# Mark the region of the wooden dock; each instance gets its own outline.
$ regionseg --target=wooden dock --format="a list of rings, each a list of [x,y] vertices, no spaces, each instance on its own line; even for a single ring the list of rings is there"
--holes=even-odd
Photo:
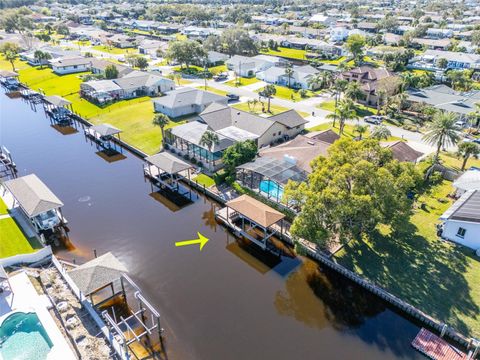
[[[471,358],[465,354],[448,343],[443,339],[432,333],[424,328],[423,327],[412,342],[412,346],[420,352],[429,358],[433,360],[466,360]]]

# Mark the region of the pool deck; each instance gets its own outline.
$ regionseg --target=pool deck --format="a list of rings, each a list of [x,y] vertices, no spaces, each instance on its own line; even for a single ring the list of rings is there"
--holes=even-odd
[[[0,323],[12,312],[18,311],[23,312],[35,312],[40,320],[48,335],[53,344],[53,346],[48,355],[47,360],[72,360],[77,359],[54,320],[48,311],[48,307],[52,306],[47,297],[39,295],[25,272],[23,271],[9,277],[10,288],[6,281],[4,287],[6,288],[4,292],[0,294]]]

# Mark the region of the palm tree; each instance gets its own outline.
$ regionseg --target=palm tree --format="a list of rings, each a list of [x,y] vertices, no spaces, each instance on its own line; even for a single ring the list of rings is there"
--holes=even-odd
[[[18,54],[15,51],[9,50],[5,52],[4,56],[5,60],[7,60],[11,65],[14,72],[16,71],[14,62],[18,58]]]
[[[260,93],[260,95],[266,97],[268,100],[268,112],[270,112],[270,103],[271,97],[275,95],[276,93],[276,89],[274,85],[268,85],[264,87],[264,88]]]
[[[458,145],[457,155],[463,158],[463,162],[462,164],[461,171],[464,171],[465,168],[468,160],[470,157],[474,157],[476,160],[480,155],[480,146],[473,142],[463,142]]]
[[[152,122],[153,125],[156,126],[160,127],[162,134],[162,145],[166,144],[165,143],[165,136],[164,129],[170,121],[170,118],[166,115],[162,113],[156,114]]]
[[[387,140],[391,135],[391,133],[389,129],[384,125],[380,125],[375,127],[370,137],[379,140]]]
[[[205,146],[207,146],[209,153],[211,154],[213,146],[219,144],[219,138],[217,134],[211,131],[207,130],[202,136],[200,140],[200,145]]]
[[[338,105],[333,113],[327,115],[326,118],[332,119],[334,120],[333,127],[335,127],[335,119],[338,117],[340,121],[340,125],[339,132],[342,136],[345,124],[345,121],[349,119],[356,119],[358,118],[353,101],[349,99],[343,99],[338,102]]]
[[[364,94],[359,83],[355,81],[356,82],[350,82],[347,86],[345,92],[345,97],[346,97],[355,101],[359,100],[360,99],[364,96]]]
[[[319,73],[317,73],[310,76],[307,82],[308,85],[311,90],[315,90],[319,85],[321,87],[319,88],[324,88],[324,84],[323,72]]]
[[[333,126],[335,127],[337,109],[339,100],[341,96],[342,92],[344,92],[346,89],[348,85],[348,81],[344,79],[340,78],[337,78],[333,84],[333,88],[335,96],[335,110],[333,118]]]
[[[423,137],[423,140],[432,145],[437,147],[434,159],[434,164],[438,163],[439,155],[442,148],[449,145],[454,145],[458,142],[460,138],[458,129],[459,130],[455,124],[457,117],[454,113],[448,112],[437,112],[434,116],[432,123],[429,124],[428,130]]]
[[[368,131],[368,126],[359,124],[358,124],[356,125],[355,126],[354,131],[359,134],[359,140],[361,140],[363,139],[363,135]]]
[[[287,76],[288,80],[288,88],[292,87],[291,86],[291,78],[293,77],[294,71],[291,67],[292,66],[288,66],[285,70],[285,75]]]

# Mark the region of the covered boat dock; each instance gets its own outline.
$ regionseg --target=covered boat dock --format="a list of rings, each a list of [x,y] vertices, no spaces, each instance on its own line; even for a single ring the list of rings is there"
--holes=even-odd
[[[16,72],[8,70],[0,70],[0,82],[6,89],[10,91],[17,90],[20,84],[19,79],[18,81],[19,74]]]
[[[71,125],[72,121],[71,117],[72,111],[72,103],[68,100],[56,95],[50,96],[45,96],[43,100],[44,100],[44,107],[47,114],[52,122],[56,124],[65,126],[67,125]]]
[[[31,222],[38,233],[49,230],[53,231],[58,227],[63,227],[67,222],[63,216],[61,210],[64,204],[60,200],[35,174],[32,174],[9,180],[4,182],[3,186],[8,191],[12,201],[12,207],[18,206]]]
[[[146,163],[144,165],[144,174],[151,179],[153,183],[161,189],[167,192],[181,195],[183,197],[191,200],[192,192],[190,188],[182,188],[179,183],[182,177],[187,178],[190,180],[192,165],[173,155],[167,152],[160,152],[160,153],[150,156],[145,159]]]
[[[278,211],[247,195],[243,195],[227,202],[225,207],[216,211],[216,217],[223,223],[234,231],[238,236],[242,236],[259,246],[264,250],[269,249],[273,249],[273,245],[268,240],[277,235],[283,238],[284,226],[283,222],[285,215]]]
[[[118,153],[122,153],[123,151],[121,146],[116,144],[120,142],[120,136],[121,130],[107,123],[103,123],[101,124],[92,126],[88,128],[85,128],[85,135],[92,140],[97,144],[97,148],[100,147],[104,150],[110,152]]]

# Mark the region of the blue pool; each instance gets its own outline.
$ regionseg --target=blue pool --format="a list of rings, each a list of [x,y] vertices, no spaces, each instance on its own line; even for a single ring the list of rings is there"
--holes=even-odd
[[[0,360],[45,360],[53,345],[38,317],[36,313],[31,313],[15,312],[6,318],[0,326]]]
[[[269,180],[262,180],[259,185],[259,187],[260,191],[269,195],[269,197],[279,201],[282,199],[283,195],[283,188],[276,183],[276,182]]]

